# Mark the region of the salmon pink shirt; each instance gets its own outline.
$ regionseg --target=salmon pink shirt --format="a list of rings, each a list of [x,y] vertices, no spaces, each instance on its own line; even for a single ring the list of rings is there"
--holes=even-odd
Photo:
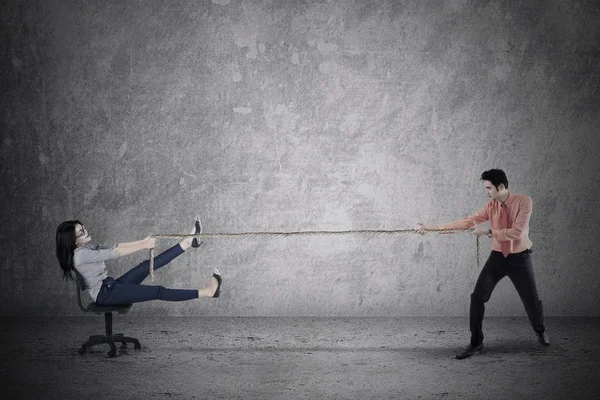
[[[526,195],[509,193],[509,196],[505,202],[508,210],[508,228],[501,228],[500,219],[500,212],[502,203],[498,200],[494,200],[490,201],[474,214],[466,218],[438,226],[439,229],[457,229],[470,228],[489,220],[492,231],[492,250],[501,251],[501,242],[506,241],[510,241],[510,253],[519,253],[532,247],[533,243],[529,240],[529,223],[532,212],[532,199]]]

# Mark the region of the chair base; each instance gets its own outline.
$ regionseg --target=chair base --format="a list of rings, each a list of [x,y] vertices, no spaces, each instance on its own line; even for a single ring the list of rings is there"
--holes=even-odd
[[[88,340],[84,343],[78,351],[78,353],[82,355],[86,353],[87,349],[92,346],[102,344],[109,344],[110,350],[108,353],[108,357],[114,357],[117,351],[115,343],[121,343],[121,348],[123,349],[127,348],[127,343],[133,343],[136,350],[142,349],[138,339],[133,338],[125,336],[120,333],[118,333],[111,336],[95,335],[90,336]]]
[[[85,354],[88,348],[92,346],[105,343],[109,345],[110,349],[108,353],[108,357],[115,357],[117,350],[114,342],[121,343],[121,348],[123,349],[127,348],[127,343],[133,343],[136,350],[142,349],[138,339],[125,336],[121,333],[113,334],[112,325],[112,312],[105,312],[105,335],[91,335],[87,341],[83,343],[78,352],[81,355]]]

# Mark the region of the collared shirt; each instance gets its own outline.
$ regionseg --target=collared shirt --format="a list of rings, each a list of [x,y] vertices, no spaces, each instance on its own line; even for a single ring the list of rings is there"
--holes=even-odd
[[[103,281],[107,277],[105,261],[118,258],[119,254],[115,250],[116,244],[109,247],[97,245],[87,244],[75,249],[73,259],[75,268],[82,276],[88,292],[95,302]]]
[[[439,226],[439,229],[455,229],[470,228],[489,220],[492,231],[492,250],[501,251],[501,241],[510,241],[510,253],[519,253],[532,247],[533,245],[529,238],[529,223],[532,212],[532,199],[526,195],[509,193],[509,195],[505,202],[508,210],[509,223],[507,228],[500,228],[500,213],[502,203],[498,200],[494,200],[490,201],[474,214],[466,218],[445,224]]]

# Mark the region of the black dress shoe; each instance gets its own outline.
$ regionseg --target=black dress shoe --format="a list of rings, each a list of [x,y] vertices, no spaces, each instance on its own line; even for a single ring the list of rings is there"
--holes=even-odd
[[[544,331],[536,331],[536,334],[540,343],[545,346],[550,346],[550,339],[548,334]]]
[[[217,280],[218,284],[218,286],[215,292],[212,297],[214,298],[218,298],[220,296],[222,281],[222,279],[218,271],[218,270],[215,269],[215,273],[213,273],[213,277]]]
[[[195,225],[195,230],[194,234],[198,234],[201,233],[202,229],[200,223],[201,222],[197,219],[196,218]],[[200,247],[200,245],[204,242],[200,242],[199,243],[198,238],[194,238],[192,242],[192,247],[196,248]]]
[[[456,358],[460,360],[463,359],[468,358],[474,355],[475,354],[482,352],[484,349],[483,342],[481,345],[475,346],[470,345],[461,353],[456,355]]]

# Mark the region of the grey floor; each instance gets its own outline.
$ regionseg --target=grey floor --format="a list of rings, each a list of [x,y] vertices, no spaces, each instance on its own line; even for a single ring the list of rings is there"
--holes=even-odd
[[[463,318],[238,318],[144,317],[127,315],[115,317],[115,331],[139,338],[142,350],[127,349],[108,359],[105,345],[82,356],[77,353],[79,346],[89,335],[103,333],[103,317],[11,318],[0,318],[0,372],[4,381],[0,397],[4,399],[209,399],[454,399],[600,399],[600,318],[547,318],[547,323],[553,345],[545,348],[538,343],[525,318],[485,318],[486,352],[467,360],[457,361],[454,355],[468,340],[468,320]]]

